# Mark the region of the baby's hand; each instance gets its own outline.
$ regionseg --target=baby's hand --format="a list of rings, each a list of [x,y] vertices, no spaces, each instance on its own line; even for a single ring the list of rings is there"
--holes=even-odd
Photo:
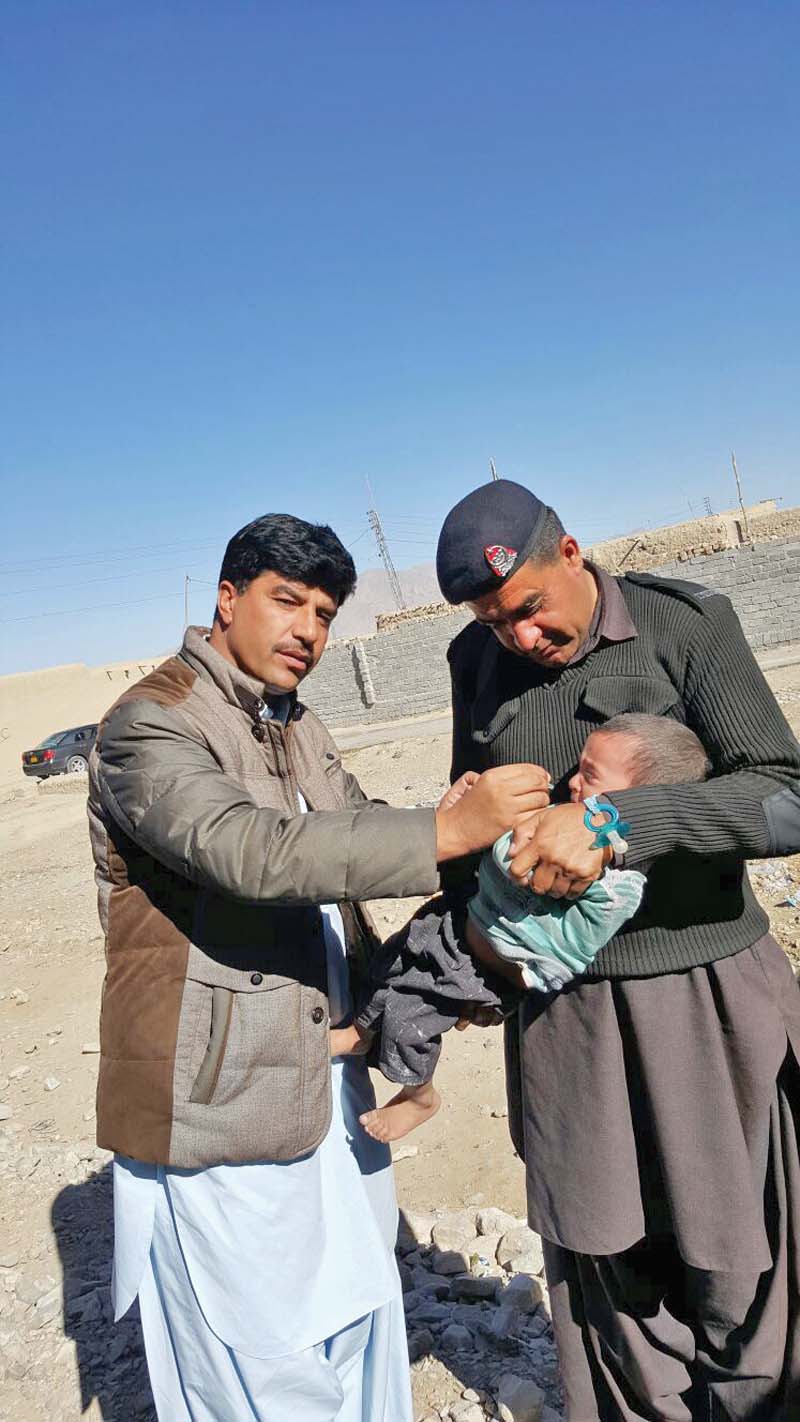
[[[345,1027],[333,1028],[329,1031],[331,1057],[346,1056],[360,1056],[367,1054],[373,1039],[373,1034],[363,1031],[354,1024]]]
[[[438,810],[449,810],[465,795],[480,778],[479,774],[474,771],[466,771],[444,794],[438,805]]]

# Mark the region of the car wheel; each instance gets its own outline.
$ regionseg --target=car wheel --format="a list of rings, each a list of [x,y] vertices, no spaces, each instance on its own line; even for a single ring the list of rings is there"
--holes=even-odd
[[[88,767],[88,762],[84,756],[77,754],[69,757],[65,766],[66,773],[71,774],[81,773],[87,771]]]

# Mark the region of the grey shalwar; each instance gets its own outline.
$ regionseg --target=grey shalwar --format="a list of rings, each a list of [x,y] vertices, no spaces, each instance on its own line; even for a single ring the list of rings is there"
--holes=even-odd
[[[536,994],[527,994],[520,1013],[524,1105],[513,1126],[526,1162],[530,1224],[543,1235],[552,1311],[562,1361],[571,1422],[728,1419],[732,1422],[795,1422],[800,1416],[800,1119],[800,997],[788,959],[768,936],[747,951],[682,974],[617,981],[577,981],[543,1005]],[[698,1364],[709,1386],[710,1401],[696,1383]]]

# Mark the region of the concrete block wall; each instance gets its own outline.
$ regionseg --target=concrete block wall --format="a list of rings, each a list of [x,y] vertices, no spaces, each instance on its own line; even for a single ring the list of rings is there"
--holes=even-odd
[[[450,687],[446,653],[450,642],[471,618],[467,612],[448,609],[447,613],[405,620],[390,630],[359,639],[331,644],[319,665],[303,685],[302,698],[330,727],[389,721],[447,708],[450,701]],[[367,679],[359,662],[366,662],[369,674]]]
[[[763,542],[663,565],[654,571],[660,576],[688,579],[714,588],[729,597],[739,617],[749,643],[756,651],[800,639],[800,539],[794,537],[786,540]]]
[[[319,666],[303,686],[303,698],[331,727],[393,721],[449,707],[450,694],[446,650],[453,637],[469,620],[468,614],[459,610],[427,608],[388,618],[382,630],[369,637],[331,644]],[[659,576],[680,578],[713,587],[729,596],[742,622],[745,634],[755,651],[800,639],[800,540],[798,536],[727,549],[710,555],[663,563],[655,570]]]

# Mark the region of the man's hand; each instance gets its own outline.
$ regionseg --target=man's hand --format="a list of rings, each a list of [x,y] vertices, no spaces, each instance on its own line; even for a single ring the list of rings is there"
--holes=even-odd
[[[449,810],[479,781],[480,775],[474,771],[467,771],[452,784],[442,797],[437,808],[441,810]]]
[[[550,777],[547,771],[538,766],[527,764],[497,766],[483,773],[453,805],[436,809],[437,847],[437,861],[442,862],[488,848],[503,833],[516,827],[531,811],[544,808],[549,802]]]
[[[529,886],[536,892],[558,898],[565,897],[576,898],[597,879],[612,856],[611,848],[593,849],[595,831],[587,829],[584,823],[585,808],[583,804],[556,805],[535,818],[531,817],[521,824],[512,841],[510,872],[513,879]]]

